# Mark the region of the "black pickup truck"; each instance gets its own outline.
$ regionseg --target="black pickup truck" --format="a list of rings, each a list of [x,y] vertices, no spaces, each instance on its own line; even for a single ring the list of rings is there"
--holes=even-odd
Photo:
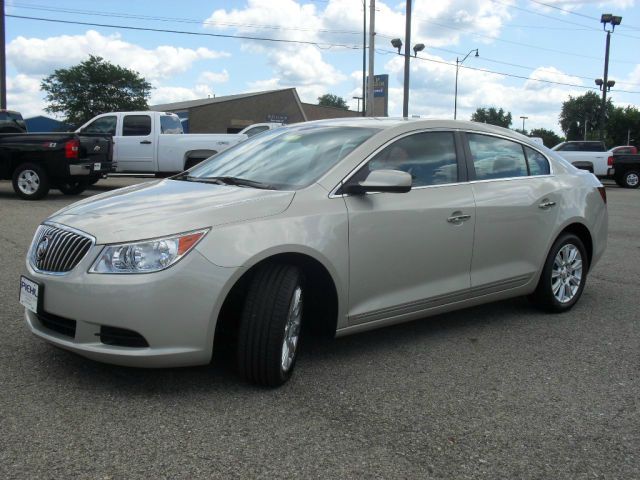
[[[115,165],[112,161],[113,152],[111,136],[100,134],[79,134],[72,132],[68,133],[0,133],[0,179],[12,179],[14,191],[23,199],[40,199],[47,195],[51,188],[56,188],[68,195],[77,195],[107,173],[115,171]]]
[[[614,155],[611,167],[608,170],[608,177],[613,178],[618,185],[625,188],[638,188],[640,185],[640,154],[623,154],[621,155]]]

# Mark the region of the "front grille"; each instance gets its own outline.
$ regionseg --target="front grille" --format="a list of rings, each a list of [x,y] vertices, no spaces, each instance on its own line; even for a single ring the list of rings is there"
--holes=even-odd
[[[143,336],[136,332],[131,330],[114,327],[105,326],[101,326],[100,332],[98,335],[102,343],[107,345],[127,347],[144,348],[150,346]]]
[[[76,321],[45,312],[36,315],[38,320],[44,327],[48,329],[69,337],[74,338],[76,330]]]
[[[93,244],[93,239],[74,231],[47,224],[43,224],[38,228],[32,244],[31,259],[31,264],[36,270],[47,273],[63,273],[71,271],[85,256]]]

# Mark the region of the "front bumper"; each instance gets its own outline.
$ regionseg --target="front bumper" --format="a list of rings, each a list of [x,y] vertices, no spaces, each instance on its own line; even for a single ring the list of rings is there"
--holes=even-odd
[[[238,269],[218,267],[212,264],[195,249],[174,266],[162,272],[130,275],[114,274],[87,274],[88,270],[102,248],[99,244],[93,247],[74,270],[64,275],[52,275],[37,273],[27,264],[27,276],[44,286],[43,311],[47,314],[75,321],[75,333],[66,335],[46,327],[37,315],[27,310],[25,314],[26,322],[34,334],[50,343],[98,361],[120,365],[139,367],[172,367],[205,364],[211,360],[216,321],[226,293],[225,287]],[[100,335],[102,327],[111,327],[136,332],[146,340],[148,347],[133,347],[104,344]]]

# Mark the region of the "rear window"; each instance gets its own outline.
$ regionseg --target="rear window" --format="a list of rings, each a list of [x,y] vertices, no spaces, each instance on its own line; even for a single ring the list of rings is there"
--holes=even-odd
[[[161,134],[184,134],[180,119],[176,116],[170,115],[164,115],[160,117],[161,129]]]
[[[125,115],[123,122],[123,136],[148,136],[151,132],[151,117],[148,115]]]

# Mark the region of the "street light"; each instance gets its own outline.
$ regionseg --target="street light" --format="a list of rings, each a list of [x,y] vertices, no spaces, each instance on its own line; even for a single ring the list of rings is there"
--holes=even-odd
[[[604,140],[604,134],[606,103],[606,94],[616,83],[608,80],[608,70],[611,33],[615,30],[615,26],[620,25],[622,20],[622,16],[617,16],[610,14],[602,14],[600,20],[603,25],[603,30],[607,32],[606,41],[604,72],[603,79],[597,79],[596,82],[602,92],[602,102],[599,121],[599,132],[600,140]],[[611,29],[606,28],[609,23],[611,25]]]
[[[353,96],[352,98],[357,100],[357,111],[360,111],[360,101],[365,99],[364,98],[364,97],[357,96]]]
[[[395,38],[391,40],[391,45],[398,50],[398,54],[405,57],[404,93],[403,104],[403,117],[408,117],[409,79],[409,63],[410,55],[407,48],[405,48],[405,52],[403,55],[401,51],[403,44],[402,40],[399,38]],[[422,51],[427,47],[422,43],[418,43],[413,46],[414,57],[417,57],[418,52]]]
[[[525,133],[525,120],[529,118],[528,116],[520,116],[520,117],[522,120],[522,129],[524,135]]]
[[[471,53],[475,52],[475,57],[479,57],[479,53],[478,49],[471,49],[467,54],[461,61],[459,58],[456,58],[456,73],[455,86],[454,109],[454,121],[457,117],[457,100],[458,84],[459,66],[468,58]]]

